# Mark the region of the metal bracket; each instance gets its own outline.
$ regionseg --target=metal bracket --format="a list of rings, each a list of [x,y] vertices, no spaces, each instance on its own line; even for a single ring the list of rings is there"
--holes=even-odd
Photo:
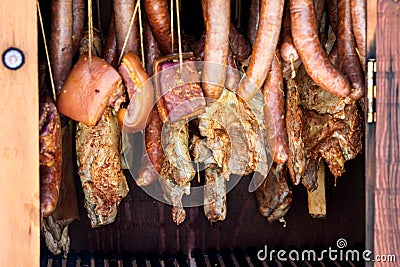
[[[375,123],[376,121],[376,59],[374,58],[370,58],[369,60],[368,58],[367,73],[367,122],[370,123]]]

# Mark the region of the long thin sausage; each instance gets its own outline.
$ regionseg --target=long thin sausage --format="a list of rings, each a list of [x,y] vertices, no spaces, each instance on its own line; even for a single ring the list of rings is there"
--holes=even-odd
[[[338,48],[337,41],[335,41],[335,42],[331,50],[330,50],[328,58],[332,65],[336,66],[334,67],[339,67],[339,63]]]
[[[325,5],[325,0],[314,0],[314,6],[315,14],[317,25],[317,29],[319,29],[320,28],[323,16],[324,9]]]
[[[351,14],[353,31],[360,56],[361,60],[362,68],[365,73],[366,69],[366,0],[351,0]]]
[[[260,0],[251,0],[250,12],[249,17],[247,33],[247,37],[251,44],[252,45],[254,45],[255,40],[258,28],[260,12]]]
[[[291,24],[290,13],[289,2],[287,2],[287,4],[284,9],[284,14],[281,35],[280,51],[282,59],[286,62],[286,63],[291,64],[298,60],[299,60],[299,56],[293,42],[291,30]]]
[[[292,35],[295,46],[305,67],[307,72],[314,81],[314,82],[325,90],[342,97],[346,97],[350,92],[350,85],[347,79],[330,63],[318,37],[318,30],[316,26],[316,20],[314,11],[313,0],[292,0],[290,3],[290,7],[292,30]]]
[[[268,74],[277,45],[279,37],[281,26],[284,4],[284,0],[271,1],[265,0],[261,0],[260,15],[259,28],[258,26],[257,34],[249,64],[246,74],[241,80],[239,84],[237,94],[246,101],[252,98],[262,86]]]
[[[51,2],[51,33],[49,47],[50,45],[50,54],[51,64],[53,71],[54,82],[57,94],[59,94],[63,85],[63,84],[69,73],[72,65],[72,36],[73,32],[72,11],[72,0],[55,0]]]
[[[337,45],[338,43],[339,67],[342,72],[343,72],[350,82],[352,88],[352,92],[350,93],[350,97],[357,100],[361,98],[364,94],[364,80],[362,71],[358,55],[356,51],[356,45],[352,29],[351,18],[350,4],[350,0],[338,0],[339,15],[338,32]]]
[[[50,216],[54,211],[56,207],[58,199],[62,172],[62,133],[60,117],[55,105],[50,97],[45,97],[40,104],[40,119],[39,123],[40,129],[39,139],[40,155],[40,196],[41,214],[45,217]]]
[[[76,51],[78,50],[83,33],[84,26],[85,22],[85,1],[83,0],[73,0],[72,6],[73,10],[73,14],[72,37],[72,55],[75,55]]]
[[[123,47],[124,42],[128,32],[131,19],[135,8],[136,0],[114,0],[113,4],[115,15],[115,27],[117,42],[117,53],[119,57]],[[137,56],[139,52],[138,30],[137,25],[138,19],[138,14],[136,14],[130,34],[124,51],[124,55],[125,54],[132,50]]]
[[[163,54],[169,54],[173,53],[177,46],[172,42],[171,35],[171,24],[170,13],[167,0],[144,0],[144,5],[148,19],[149,23],[155,38]]]
[[[148,20],[147,16],[144,16],[143,25],[144,39],[145,61],[145,65],[147,72],[150,76],[152,76],[154,71],[153,69],[154,65],[154,61],[161,55],[158,45],[151,30]]]
[[[204,61],[207,62],[204,66],[202,76],[204,93],[206,97],[213,99],[218,99],[222,92],[225,81],[226,71],[226,65],[228,60],[229,46],[229,36],[230,14],[230,0],[217,0],[213,1],[209,0],[202,0],[203,7],[203,11],[206,28],[206,34],[204,52]]]
[[[268,145],[271,150],[274,162],[278,164],[283,164],[287,161],[289,152],[288,149],[288,139],[285,122],[284,93],[282,68],[279,55],[277,52],[274,57],[268,77],[264,84],[263,91],[265,104],[264,105],[264,113],[267,137]]]
[[[103,50],[103,56],[105,61],[114,67],[116,67],[118,58],[116,43],[117,45],[115,26],[115,18],[114,14],[112,14],[107,34],[106,39]]]
[[[149,116],[149,122],[145,129],[145,150],[143,154],[142,159],[141,166],[139,170],[138,179],[136,179],[137,186],[146,186],[152,184],[157,178],[160,173],[165,158],[161,141],[162,128],[163,124],[160,118],[156,107],[154,107],[151,112]]]
[[[338,15],[338,9],[337,0],[327,0],[327,7],[328,5],[327,11],[330,23],[331,26],[334,33],[337,34]]]

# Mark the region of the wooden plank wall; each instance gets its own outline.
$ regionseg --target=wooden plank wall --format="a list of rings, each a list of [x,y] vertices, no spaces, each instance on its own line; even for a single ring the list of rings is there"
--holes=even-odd
[[[15,1],[2,1],[0,12],[0,53],[10,47],[17,47],[25,53],[25,64],[19,69],[15,71],[6,68],[0,63],[1,96],[0,101],[0,168],[1,172],[0,183],[1,192],[0,197],[0,234],[1,238],[0,247],[0,261],[2,266],[39,266],[39,193],[38,122],[37,35],[36,1],[26,0],[19,0]]]
[[[374,233],[374,251],[376,255],[382,255],[397,254],[397,263],[375,263],[375,266],[399,266],[400,256],[400,87],[400,51],[399,47],[400,37],[400,4],[398,0],[378,0],[378,5],[376,43],[377,73],[377,112],[376,135],[376,149],[375,153],[376,159],[375,204]]]

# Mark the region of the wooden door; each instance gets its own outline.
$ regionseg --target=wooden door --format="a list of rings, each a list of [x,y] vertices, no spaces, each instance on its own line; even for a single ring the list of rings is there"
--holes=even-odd
[[[26,0],[19,0],[15,1],[2,1],[0,12],[0,53],[3,54],[8,48],[13,47],[17,48],[22,52],[25,62],[18,70],[7,69],[4,64],[0,61],[0,82],[1,86],[0,109],[0,188],[1,192],[0,197],[0,261],[2,266],[39,266],[39,158],[38,151],[39,147],[38,138],[38,93],[37,32],[36,1]],[[8,58],[12,64],[13,55],[19,55],[15,53]],[[23,58],[14,57],[15,62]]]
[[[397,261],[400,261],[400,103],[400,51],[399,47],[400,39],[400,4],[398,0],[370,0],[368,4],[368,35],[368,58],[376,58],[376,123],[366,124],[366,158],[367,166],[366,173],[367,177],[366,186],[367,193],[366,210],[367,217],[366,230],[366,247],[383,260],[395,260],[390,256],[395,256]],[[374,266],[398,266],[397,263],[380,262],[377,257]]]

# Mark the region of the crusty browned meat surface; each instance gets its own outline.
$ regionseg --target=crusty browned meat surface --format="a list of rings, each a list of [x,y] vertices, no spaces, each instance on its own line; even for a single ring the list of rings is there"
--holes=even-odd
[[[63,225],[61,225],[55,220],[53,216],[49,216],[48,218],[43,218],[41,226],[41,232],[44,237],[46,246],[51,253],[57,255],[63,252],[63,255],[66,257],[69,251],[70,245],[70,238],[68,232],[69,222]]]
[[[70,223],[79,218],[79,212],[74,173],[73,151],[74,133],[74,121],[70,121],[62,128],[62,144],[63,148],[62,155],[63,160],[62,173],[58,202],[54,213],[47,218],[42,219],[41,232],[44,237],[45,243],[48,249],[54,254],[58,254],[63,253],[65,257],[68,254],[70,245],[70,239],[68,233],[68,228]]]
[[[40,114],[39,123],[39,149],[40,157],[39,155],[40,167],[40,195],[41,215],[48,218],[54,211],[58,200],[62,171],[62,133],[60,116],[55,105],[53,100],[49,97],[41,98],[39,116]]]
[[[319,113],[323,114],[327,113],[332,114],[336,113],[344,109],[344,107],[350,100],[347,98],[343,98],[332,94],[324,90],[320,87],[314,83],[305,70],[305,69],[302,65],[298,70],[296,76],[296,82],[298,89],[300,99],[300,103],[303,108],[310,110],[314,110]]]
[[[125,177],[121,169],[120,152],[120,129],[118,123],[117,117],[113,114],[111,109],[107,107],[97,126],[89,127],[81,123],[78,124],[76,134],[76,148],[78,164],[78,171],[85,196],[85,207],[91,222],[92,227],[95,227],[112,223],[115,219],[119,203],[127,194],[129,190]]]
[[[192,164],[189,152],[189,137],[188,126],[186,120],[179,120],[175,122],[166,122],[163,127],[162,136],[162,143],[165,156],[164,164],[161,169],[161,179],[159,181],[163,191],[163,196],[165,200],[172,204],[172,220],[178,225],[184,221],[186,214],[182,204],[182,198],[184,194],[189,195],[190,193],[190,182],[196,173]]]
[[[288,134],[289,150],[289,154],[287,164],[289,170],[290,176],[292,180],[295,185],[299,184],[304,173],[306,168],[306,155],[304,150],[304,146],[302,130],[302,121],[303,111],[301,105],[300,107],[299,90],[296,81],[288,77],[286,80],[287,85],[286,100],[286,126]]]
[[[238,100],[235,94],[225,89],[224,89],[221,97],[210,106],[206,108],[206,112],[199,116],[199,130],[201,135],[207,138],[207,147],[212,150],[213,156],[217,164],[221,169],[224,176],[227,180],[230,174],[245,175],[255,171],[259,172],[263,175],[267,175],[269,169],[269,165],[272,160],[270,155],[266,150],[266,146],[265,129],[263,121],[263,105],[261,93],[255,97],[246,104]]]
[[[268,222],[272,222],[281,219],[287,212],[291,206],[292,202],[292,193],[287,183],[286,178],[286,170],[284,165],[278,165],[274,162],[266,178],[259,188],[258,186],[256,191],[256,195],[258,203],[258,207],[261,215],[267,218]]]
[[[207,218],[211,222],[215,222],[219,220],[221,221],[225,220],[227,212],[226,201],[226,183],[220,168],[215,164],[210,164],[205,170],[205,177],[204,200],[204,212]]]
[[[362,114],[360,108],[359,103],[349,98],[342,98],[325,91],[321,88],[317,86],[307,74],[303,66],[301,66],[298,71],[296,78],[300,99],[300,104],[304,114],[301,118],[302,127],[301,132],[307,159],[306,167],[306,171],[302,178],[302,182],[310,192],[316,188],[316,178],[318,167],[315,162],[322,158],[326,161],[332,174],[337,178],[345,172],[344,163],[356,157],[362,151]]]
[[[165,159],[160,174],[161,179],[159,179],[160,184],[163,192],[163,196],[166,201],[172,205],[172,218],[174,222],[178,225],[182,223],[185,219],[186,215],[186,211],[184,210],[182,202],[182,198],[184,194],[189,195],[190,193],[190,182],[182,186],[177,185],[174,179],[174,174],[172,166],[167,159]]]
[[[211,150],[207,147],[206,142],[195,135],[193,135],[191,146],[192,154],[196,162],[204,164],[205,168],[204,200],[204,213],[210,222],[215,222],[219,220],[223,221],[226,217],[227,212],[226,197],[226,185],[225,180],[222,174],[221,168],[216,164]]]
[[[180,186],[184,186],[188,184],[193,178],[195,174],[194,168],[192,164],[189,152],[189,137],[188,126],[186,120],[180,120],[176,122],[166,122],[163,127],[162,136],[162,143],[165,156],[171,166],[173,173],[173,177],[176,184]]]
[[[301,181],[304,187],[310,192],[314,191],[318,188],[318,184],[317,180],[318,180],[319,160],[313,158],[309,158],[307,162],[307,164],[306,169]]]

